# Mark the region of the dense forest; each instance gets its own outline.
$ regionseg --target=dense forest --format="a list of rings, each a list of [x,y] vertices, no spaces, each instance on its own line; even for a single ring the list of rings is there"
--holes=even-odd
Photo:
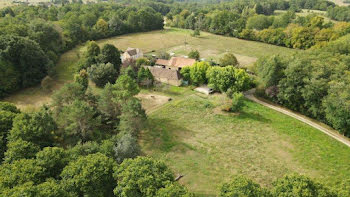
[[[166,15],[169,26],[196,30],[197,29],[215,34],[231,36],[244,39],[257,41],[291,48],[306,49],[313,47],[318,48],[322,47],[326,42],[334,40],[349,33],[350,24],[345,22],[335,24],[326,20],[322,17],[315,14],[311,14],[306,16],[296,16],[296,12],[302,9],[309,9],[326,10],[339,9],[333,4],[326,1],[291,1],[289,2],[281,0],[282,1],[235,1],[231,3],[216,4],[205,6],[198,6],[190,5],[183,9],[173,9]],[[274,15],[274,10],[283,10],[287,11],[279,15]]]
[[[349,104],[350,96],[349,92],[350,82],[350,55],[349,45],[350,41],[350,34],[336,41],[330,42],[324,48],[305,52],[302,54],[296,54],[292,57],[276,56],[268,57],[260,59],[256,65],[258,74],[262,84],[266,89],[265,93],[271,99],[292,109],[327,123],[331,125],[345,135],[350,137],[350,108]]]
[[[53,68],[58,59],[61,54],[79,44],[89,40],[94,40],[127,33],[154,30],[163,28],[163,21],[162,14],[157,12],[152,7],[144,7],[126,6],[111,4],[79,4],[75,3],[59,7],[31,6],[20,6],[5,8],[0,12],[0,41],[0,67],[3,72],[0,73],[0,98],[19,89],[29,87],[38,84],[47,75],[53,76],[55,74]]]

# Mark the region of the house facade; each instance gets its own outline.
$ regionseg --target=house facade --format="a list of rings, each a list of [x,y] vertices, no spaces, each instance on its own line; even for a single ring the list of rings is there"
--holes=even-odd
[[[149,69],[153,76],[155,81],[156,81],[168,84],[175,86],[180,86],[182,83],[181,77],[180,73],[176,70],[171,69],[167,69],[157,66],[148,66],[147,68]]]
[[[135,60],[139,58],[142,58],[143,57],[143,53],[140,49],[136,48],[130,48],[130,47],[122,54],[121,59],[123,63],[126,60],[131,59]]]

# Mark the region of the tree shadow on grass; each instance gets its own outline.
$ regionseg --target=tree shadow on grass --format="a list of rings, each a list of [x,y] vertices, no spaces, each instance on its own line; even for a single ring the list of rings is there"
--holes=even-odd
[[[166,153],[176,150],[177,151],[185,152],[189,150],[195,150],[192,146],[181,141],[181,138],[185,138],[189,136],[194,132],[176,123],[170,118],[164,117],[166,118],[149,118],[146,127],[142,133],[142,137],[143,143],[146,147],[148,149],[160,151]]]
[[[241,112],[240,113],[238,117],[237,115],[237,119],[244,120],[252,120],[265,123],[271,123],[271,120],[266,118],[259,113],[257,112],[248,113],[243,111]]]

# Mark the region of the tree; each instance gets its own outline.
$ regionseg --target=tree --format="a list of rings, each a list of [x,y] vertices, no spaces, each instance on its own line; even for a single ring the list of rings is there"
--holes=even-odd
[[[57,130],[57,126],[49,111],[45,109],[41,109],[39,112],[29,113],[22,113],[16,116],[13,121],[13,127],[10,132],[9,139],[13,141],[21,139],[25,141],[31,142],[40,146],[41,147],[52,146],[54,142],[54,138],[56,130]]]
[[[114,127],[118,119],[117,117],[121,114],[121,108],[120,104],[117,99],[116,101],[114,98],[116,97],[115,92],[116,88],[115,85],[113,85],[109,83],[107,83],[103,89],[98,100],[98,108],[106,119],[108,120],[107,124],[112,124]]]
[[[40,147],[37,145],[31,142],[28,142],[21,139],[18,139],[14,141],[10,141],[7,145],[7,150],[5,153],[5,157],[4,161],[7,163],[11,163],[17,160],[24,159],[29,159],[34,158],[36,153],[40,151]]]
[[[17,90],[20,86],[20,74],[18,70],[16,68],[11,62],[3,60],[2,61],[0,57],[0,70],[3,72],[0,72],[0,98],[1,98],[7,95],[13,91]]]
[[[61,174],[63,184],[65,185],[66,190],[74,193],[80,196],[113,196],[113,189],[116,185],[113,176],[113,169],[116,165],[113,160],[104,155],[100,153],[93,154],[79,157],[78,159],[69,163],[63,170]]]
[[[297,27],[292,30],[292,35],[290,39],[291,44],[293,48],[306,49],[310,48],[311,47],[315,44],[315,35],[317,34],[318,30],[310,27],[303,27],[299,26],[301,27]]]
[[[232,105],[230,110],[233,112],[239,112],[244,106],[244,95],[241,93],[239,93],[235,92],[237,93],[233,93],[232,98]]]
[[[2,111],[6,111],[11,112],[16,114],[21,112],[20,111],[14,104],[6,102],[1,102],[0,100],[0,110]]]
[[[330,197],[335,196],[333,197],[337,196],[333,193],[327,188],[320,184],[315,182],[306,176],[293,174],[291,175],[287,175],[280,179],[279,179],[273,183],[274,187],[272,190],[272,194],[275,196],[285,196],[306,197]]]
[[[0,87],[5,89],[7,91],[13,91],[19,88],[23,88],[31,86],[40,83],[43,77],[45,77],[52,66],[52,63],[37,43],[27,38],[22,37],[18,36],[6,35],[2,35],[0,38],[0,58],[1,62],[0,65],[7,65],[9,67],[3,70],[7,73],[4,79],[3,83]]]
[[[172,173],[164,163],[150,158],[144,157],[140,157],[133,159],[126,159],[117,169],[115,173],[115,177],[118,183],[117,187],[114,189],[114,193],[116,196],[125,197],[132,196],[136,197],[149,196],[155,196],[158,190],[167,186],[169,183],[174,182],[174,178]]]
[[[226,53],[221,59],[220,57],[219,63],[220,61],[219,65],[223,67],[231,65],[232,66],[237,66],[239,64],[237,59],[234,54],[230,53]]]
[[[142,107],[140,100],[137,98],[129,98],[128,100],[121,105],[121,109],[122,113],[119,117],[120,121],[118,129],[123,132],[125,132],[135,136],[139,133],[142,128],[143,128],[146,117],[145,111]]]
[[[180,70],[180,74],[182,75],[184,81],[190,82],[191,78],[190,74],[191,68],[190,66],[186,66],[188,67],[184,67]]]
[[[53,179],[49,179],[44,182],[36,186],[36,194],[33,196],[44,197],[56,197],[61,196],[59,197],[64,197],[75,196],[71,193],[67,193],[69,192],[65,191],[64,185],[60,184],[59,181],[57,181]]]
[[[44,149],[39,152],[36,153],[36,159],[37,165],[43,167],[45,170],[45,176],[48,177],[58,178],[64,167],[67,165],[68,161],[68,156],[64,149],[63,148],[55,147],[45,147]]]
[[[102,36],[103,37],[107,35],[108,33],[108,29],[109,27],[107,22],[103,19],[99,19],[96,23],[96,26],[95,26],[97,30]]]
[[[9,132],[12,128],[13,123],[13,119],[17,116],[15,115],[20,112],[15,105],[5,102],[0,102],[0,164],[2,160],[6,151],[7,137],[9,133]]]
[[[168,184],[165,188],[162,188],[157,191],[156,197],[194,197],[194,194],[190,193],[185,187],[175,182],[175,183]]]
[[[206,76],[208,79],[208,85],[212,88],[217,91],[226,92],[230,89],[235,92],[237,91],[239,92],[248,90],[251,86],[251,80],[248,74],[242,69],[238,69],[232,66],[227,66],[225,67],[213,67],[209,68],[206,74]]]
[[[152,74],[148,68],[141,67],[138,72],[138,83],[141,85],[149,87],[149,86],[153,84],[154,79]]]
[[[246,27],[249,29],[253,29],[260,30],[266,29],[271,26],[273,21],[273,17],[271,17],[263,15],[256,15],[249,18],[248,18]]]
[[[96,42],[95,41],[91,41],[87,43],[86,51],[85,53],[85,57],[95,57],[99,55],[100,53],[100,48]]]
[[[113,45],[109,44],[105,44],[102,49],[101,52],[99,59],[101,63],[106,63],[104,64],[110,63],[113,65],[115,70],[119,73],[121,65],[120,51]]]
[[[75,100],[71,105],[63,107],[61,114],[57,119],[57,123],[61,129],[64,129],[66,135],[73,138],[81,140],[83,143],[92,137],[93,132],[98,128],[101,123],[101,120],[99,116],[96,116],[96,112],[93,107],[90,106],[87,102],[79,100]]]
[[[200,59],[200,54],[198,50],[192,50],[188,55],[189,58],[192,58],[198,60]]]
[[[106,83],[111,83],[115,81],[118,75],[117,69],[116,71],[114,67],[111,63],[103,64],[105,63],[101,63],[97,65],[93,65],[89,68],[88,69],[89,76],[94,83],[99,87],[104,87]]]
[[[194,85],[198,86],[206,83],[207,81],[206,73],[207,71],[210,67],[209,63],[205,62],[196,62],[194,65],[190,66],[190,70],[189,74],[190,76],[190,82]],[[185,71],[181,71],[181,73],[183,73],[187,70],[185,68]]]
[[[341,132],[347,136],[350,136],[350,107],[349,101],[350,99],[350,90],[349,86],[350,82],[350,74],[348,73],[342,77],[341,76],[341,80],[337,80],[330,82],[330,87],[328,91],[328,95],[323,99],[323,103],[322,105],[325,111],[326,118],[333,127]]]
[[[67,83],[60,89],[53,94],[52,99],[52,103],[51,105],[53,108],[55,118],[61,114],[62,109],[66,106],[70,105],[76,100],[86,100],[86,91],[85,87],[78,83]]]
[[[251,180],[244,177],[239,176],[235,177],[234,177],[232,181],[223,184],[220,189],[220,193],[219,196],[222,197],[231,197],[235,196],[240,197],[265,197],[269,196],[267,191],[263,189],[259,185],[255,183]]]
[[[307,111],[303,107],[304,99],[302,95],[302,91],[305,84],[305,78],[308,78],[311,72],[311,67],[308,59],[304,58],[297,58],[291,61],[287,67],[284,71],[284,75],[285,77],[280,80],[278,86],[279,91],[277,97],[279,102],[292,109],[303,112]]]
[[[116,102],[123,102],[132,97],[138,94],[140,90],[135,80],[130,77],[131,76],[125,75],[121,75],[117,80],[115,85],[115,89],[113,93],[116,97],[113,100]]]
[[[136,138],[130,134],[127,134],[123,133],[121,137],[118,140],[113,149],[115,153],[115,156],[116,160],[119,164],[123,162],[125,159],[129,158],[133,158],[137,157],[140,153],[141,152],[140,147],[138,143]]]
[[[79,74],[75,74],[74,77],[74,82],[82,86],[84,90],[87,90],[89,83],[88,78],[88,74],[86,70],[85,69],[81,69],[83,70],[80,70]]]
[[[20,159],[22,160],[17,160],[12,163],[5,163],[1,165],[0,172],[0,190],[8,189],[23,184],[27,182],[31,182],[35,184],[41,183],[43,181],[44,173],[43,175],[44,170],[43,168],[37,165],[35,160],[31,159]]]
[[[284,72],[283,72],[286,67],[286,63],[284,61],[280,56],[276,55],[270,57],[260,58],[255,65],[257,69],[257,73],[260,79],[265,87],[275,86],[278,85],[279,81],[284,77]]]

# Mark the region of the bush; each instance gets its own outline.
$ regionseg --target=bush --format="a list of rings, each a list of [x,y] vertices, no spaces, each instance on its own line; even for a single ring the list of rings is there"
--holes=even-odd
[[[192,50],[188,55],[189,58],[192,58],[198,60],[200,59],[200,54],[198,50]]]
[[[230,111],[235,112],[239,112],[244,106],[244,95],[241,93],[233,93],[232,98],[232,105]]]
[[[237,66],[239,64],[237,59],[234,54],[230,53],[226,53],[221,59],[220,57],[219,63],[220,61],[220,66],[224,67],[227,66],[231,65],[232,66]]]

